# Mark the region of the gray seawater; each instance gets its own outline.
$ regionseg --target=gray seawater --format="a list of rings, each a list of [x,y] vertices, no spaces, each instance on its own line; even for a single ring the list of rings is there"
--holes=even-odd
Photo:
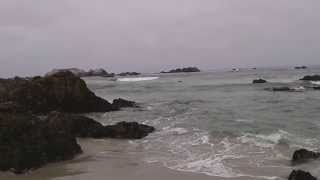
[[[88,115],[105,124],[115,123],[121,121],[135,121],[155,126],[158,131],[141,140],[131,141],[127,146],[139,146],[143,155],[142,160],[147,163],[157,163],[174,170],[206,174],[212,176],[236,179],[245,177],[253,179],[284,179],[293,168],[299,168],[311,171],[315,176],[320,176],[320,162],[312,162],[299,167],[291,167],[290,160],[293,151],[302,147],[314,150],[319,150],[320,124],[320,91],[308,90],[304,92],[272,92],[264,90],[264,88],[279,86],[298,86],[300,82],[296,80],[308,74],[320,73],[320,69],[304,70],[274,69],[260,69],[237,72],[214,72],[183,74],[169,74],[161,75],[157,74],[143,75],[147,77],[160,77],[157,79],[148,81],[126,82],[113,81],[103,78],[89,78],[85,79],[89,87],[98,95],[109,100],[120,97],[136,101],[142,107],[137,109],[127,109],[117,112]],[[250,84],[254,78],[265,78],[271,83],[263,84]]]

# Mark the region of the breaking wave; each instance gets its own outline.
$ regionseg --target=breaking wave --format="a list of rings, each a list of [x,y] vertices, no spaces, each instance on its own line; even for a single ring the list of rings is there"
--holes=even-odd
[[[147,81],[159,79],[159,77],[135,77],[133,78],[118,78],[117,81],[124,82],[134,82],[143,81]]]

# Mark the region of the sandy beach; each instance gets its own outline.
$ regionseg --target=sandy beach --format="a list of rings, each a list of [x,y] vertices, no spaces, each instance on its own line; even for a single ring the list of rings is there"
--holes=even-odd
[[[187,180],[192,180],[196,179],[207,180],[224,180],[228,179],[243,180],[256,180],[257,178],[244,177],[230,178],[213,177],[202,174],[188,172],[174,171],[155,163],[147,163],[138,158],[139,152],[129,152],[123,148],[121,152],[121,147],[127,143],[127,141],[115,142],[119,140],[110,140],[110,142],[88,139],[78,139],[79,142],[83,148],[84,153],[75,159],[61,163],[55,163],[47,165],[47,166],[24,175],[16,175],[9,173],[0,173],[0,179],[3,180],[65,180],[103,180],[101,179],[120,180],[128,179],[137,180],[145,179],[160,180],[166,179]],[[118,144],[116,147],[110,147],[112,146]],[[111,146],[105,146],[107,143]],[[110,152],[107,155],[106,150]]]

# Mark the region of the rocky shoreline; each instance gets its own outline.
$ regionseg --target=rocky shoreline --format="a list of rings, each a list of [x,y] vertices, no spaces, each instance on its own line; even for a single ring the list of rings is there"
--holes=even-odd
[[[4,79],[0,79],[0,171],[10,171],[17,174],[24,173],[30,170],[39,168],[49,163],[54,162],[68,160],[72,159],[83,151],[77,142],[75,138],[110,138],[133,139],[139,139],[144,137],[156,130],[152,127],[134,122],[121,122],[114,125],[103,126],[102,124],[79,114],[79,113],[100,112],[106,112],[119,110],[124,107],[139,107],[135,102],[122,99],[116,99],[111,103],[97,96],[87,88],[86,83],[72,72],[64,71],[43,77]]]

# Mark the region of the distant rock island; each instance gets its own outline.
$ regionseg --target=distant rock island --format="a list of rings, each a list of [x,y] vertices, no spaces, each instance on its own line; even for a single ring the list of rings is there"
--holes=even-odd
[[[116,75],[121,76],[136,76],[141,74],[142,73],[134,72],[123,72]]]
[[[181,68],[175,69],[168,71],[161,71],[161,73],[181,73],[196,72],[200,72],[200,69],[196,67],[187,67],[185,68]]]
[[[103,69],[102,68],[94,69],[87,71],[81,69],[75,68],[67,68],[65,69],[54,69],[46,74],[46,76],[50,76],[57,73],[64,72],[70,72],[74,74],[75,76],[82,77],[98,76],[105,77],[113,77],[116,75],[113,73],[109,73]]]

